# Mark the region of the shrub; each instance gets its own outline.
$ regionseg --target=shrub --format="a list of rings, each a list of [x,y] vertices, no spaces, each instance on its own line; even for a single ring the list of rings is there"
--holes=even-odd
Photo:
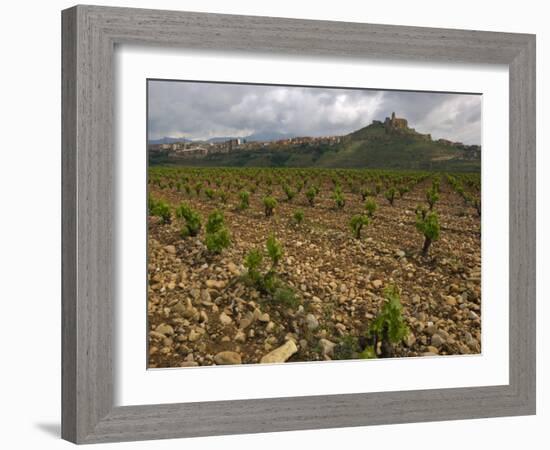
[[[348,360],[357,358],[358,346],[358,341],[356,337],[351,335],[344,335],[335,347],[334,350],[334,359],[339,360]]]
[[[305,194],[310,206],[313,207],[314,205],[315,198],[317,194],[317,189],[316,191],[315,187],[311,186],[306,192]]]
[[[373,191],[369,188],[366,187],[360,190],[362,200],[365,201],[367,198],[368,197],[373,195]]]
[[[201,182],[199,182],[195,184],[194,189],[196,193],[197,196],[200,196],[201,191],[203,186]]]
[[[304,218],[304,213],[302,209],[299,209],[295,211],[293,215],[294,220],[297,224],[301,224],[303,222]]]
[[[417,206],[415,209],[415,215],[416,213],[417,217],[420,216],[423,220],[425,219],[428,212],[428,209],[423,205],[417,205]]]
[[[205,194],[209,200],[213,200],[215,195],[214,189],[208,188],[204,190]]]
[[[164,224],[169,224],[171,221],[171,210],[168,204],[162,200],[155,200],[150,196],[149,203],[149,211],[152,216],[156,216],[161,218]]]
[[[369,336],[374,340],[373,348],[377,349],[377,343],[381,341],[381,357],[390,357],[393,353],[393,349],[392,345],[398,343],[408,335],[409,330],[402,312],[402,306],[400,302],[400,296],[398,290],[395,285],[390,285],[384,290],[385,298],[385,302],[377,316],[369,327]]]
[[[341,190],[340,186],[336,186],[332,196],[335,202],[337,208],[340,209],[344,207],[345,205],[345,199]]]
[[[429,206],[429,209],[432,210],[434,205],[439,199],[439,194],[437,189],[433,186],[426,193],[426,199]]]
[[[224,190],[220,190],[218,194],[220,199],[221,203],[225,205],[227,202],[229,198],[229,194],[228,192]]]
[[[367,199],[367,201],[365,203],[365,208],[369,217],[369,218],[373,218],[375,212],[377,208],[377,204],[374,199],[370,198],[372,199]]]
[[[288,184],[284,184],[283,187],[283,189],[287,197],[287,200],[290,202],[295,197],[296,193]]]
[[[464,194],[467,203],[471,204],[476,210],[477,213],[480,218],[481,216],[481,204],[480,200],[469,194]]]
[[[410,190],[408,186],[402,185],[398,187],[398,191],[401,199],[402,198],[403,198],[405,194],[406,193]]]
[[[273,211],[277,205],[277,202],[275,198],[271,196],[267,196],[263,198],[263,203],[265,211],[265,216],[268,217],[273,215]]]
[[[380,194],[380,193],[382,189],[382,185],[379,181],[378,183],[376,183],[375,187],[375,191],[377,195]]]
[[[249,208],[249,201],[250,193],[244,190],[239,192],[239,198],[240,200],[239,207],[242,211]]]
[[[199,214],[188,206],[182,203],[176,210],[176,217],[180,218],[185,220],[185,225],[182,229],[180,233],[182,237],[193,236],[197,236],[200,230],[201,226],[201,219]]]
[[[481,217],[481,201],[479,200],[480,199],[474,198],[472,202],[473,206],[474,206],[479,217]]]
[[[350,221],[350,226],[354,235],[355,239],[360,239],[363,226],[367,226],[369,223],[369,217],[366,215],[359,214],[353,216]]]
[[[266,248],[269,256],[272,262],[272,269],[273,271],[278,264],[283,255],[283,250],[281,245],[275,238],[274,234],[271,234],[267,240],[266,244]]]
[[[294,308],[298,305],[298,301],[295,294],[294,290],[279,281],[278,285],[275,289],[273,293],[273,300],[278,303],[282,304],[288,307]]]
[[[248,252],[245,258],[244,265],[247,270],[247,274],[250,279],[254,284],[258,284],[261,278],[260,267],[263,260],[263,256],[261,252],[257,249],[253,249]]]
[[[426,256],[431,243],[439,238],[440,231],[440,227],[437,213],[432,211],[427,213],[423,218],[422,213],[417,212],[417,216],[416,225],[417,230],[423,234],[425,238],[424,244],[422,250],[422,255]]]
[[[279,279],[276,272],[276,268],[283,254],[283,249],[272,233],[266,243],[266,247],[268,255],[271,260],[271,268],[265,273],[261,274],[260,267],[263,260],[263,256],[260,250],[254,249],[250,250],[245,258],[244,264],[247,269],[246,280],[258,289],[262,293],[270,295],[273,301],[292,307],[297,306],[297,299],[294,290]]]
[[[213,253],[219,253],[230,245],[230,235],[224,223],[224,215],[219,211],[214,211],[209,215],[206,227],[206,234],[205,243],[208,250]]]
[[[396,192],[396,190],[394,187],[390,187],[385,193],[385,198],[387,199],[391,206],[393,206]]]
[[[191,187],[190,185],[186,183],[184,186],[184,189],[187,195],[190,195],[191,193]]]

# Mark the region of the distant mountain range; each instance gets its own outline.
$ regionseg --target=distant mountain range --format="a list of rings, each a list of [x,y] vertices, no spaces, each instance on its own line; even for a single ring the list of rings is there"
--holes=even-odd
[[[312,167],[335,168],[368,168],[461,171],[479,171],[481,166],[481,146],[460,144],[443,139],[433,140],[429,134],[422,134],[409,127],[406,119],[396,118],[394,114],[383,121],[374,121],[369,125],[344,136],[338,144],[321,144],[283,145],[275,142],[268,146],[239,150],[228,153],[212,153],[195,158],[155,157],[150,160],[150,164],[178,164],[192,166],[266,167]],[[255,140],[277,140],[290,137],[273,133],[246,138],[249,142]]]
[[[192,140],[184,138],[166,137],[148,140],[149,144],[157,145],[158,144],[169,144],[179,142],[199,142],[218,143],[222,143],[232,139],[236,139],[238,138],[246,140],[248,142],[260,141],[265,142],[291,138],[296,136],[288,133],[268,132],[261,133],[257,133],[244,137],[230,136],[214,137],[204,141],[198,140]]]

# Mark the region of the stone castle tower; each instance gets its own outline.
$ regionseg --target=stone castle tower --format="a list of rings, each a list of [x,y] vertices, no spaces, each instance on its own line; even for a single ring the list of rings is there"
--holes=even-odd
[[[392,112],[391,117],[392,118],[386,117],[384,124],[387,129],[393,129],[391,130],[400,129],[404,129],[404,130],[408,129],[408,121],[405,119],[396,117],[395,112]]]

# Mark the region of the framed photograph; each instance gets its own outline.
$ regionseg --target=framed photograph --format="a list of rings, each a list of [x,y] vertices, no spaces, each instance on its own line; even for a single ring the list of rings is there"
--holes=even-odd
[[[88,443],[262,432],[535,414],[535,39],[534,35],[87,6],[76,6],[62,12],[63,144],[63,305],[62,436],[75,443]]]

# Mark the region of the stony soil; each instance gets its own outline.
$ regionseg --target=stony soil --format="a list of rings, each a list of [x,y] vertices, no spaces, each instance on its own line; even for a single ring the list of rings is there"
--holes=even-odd
[[[470,354],[481,352],[481,267],[480,218],[444,180],[441,185],[441,199],[436,205],[441,225],[441,239],[432,244],[428,258],[419,254],[424,240],[415,227],[415,206],[424,202],[429,180],[424,180],[391,207],[381,194],[376,199],[378,206],[374,220],[364,229],[360,240],[354,238],[349,228],[349,217],[364,210],[360,195],[345,191],[346,207],[336,211],[331,195],[332,185],[323,186],[315,208],[309,207],[303,193],[288,203],[277,187],[273,194],[280,201],[273,217],[264,217],[261,192],[251,195],[250,210],[239,211],[235,192],[223,208],[218,201],[178,192],[174,189],[150,187],[151,193],[175,206],[184,201],[198,211],[204,219],[216,208],[222,208],[233,244],[219,255],[210,255],[203,244],[204,226],[198,237],[179,238],[180,223],[162,224],[158,218],[149,216],[148,251],[148,285],[149,367],[182,367],[219,364],[294,361],[316,361],[333,359],[335,345],[346,336],[362,336],[382,305],[384,288],[392,282],[400,288],[404,315],[410,329],[409,337],[394,348],[394,357]],[[280,278],[296,290],[300,305],[292,308],[277,304],[243,281],[245,255],[252,247],[265,248],[265,241],[272,231],[283,245],[284,255],[278,270]],[[299,226],[293,222],[292,215],[297,208],[304,209],[305,219]],[[268,355],[277,348],[279,353]]]

